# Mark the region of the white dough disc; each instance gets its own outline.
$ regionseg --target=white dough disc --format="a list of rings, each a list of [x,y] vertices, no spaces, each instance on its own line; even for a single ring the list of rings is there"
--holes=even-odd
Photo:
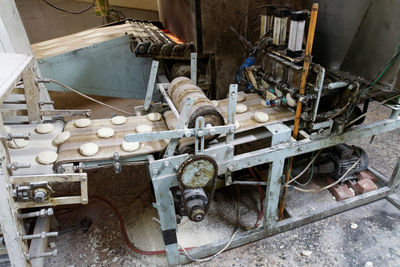
[[[40,164],[47,165],[54,163],[57,159],[58,158],[58,154],[56,152],[52,151],[41,151],[37,156],[37,160]]]
[[[214,107],[218,107],[219,106],[219,102],[217,100],[213,100],[211,101]]]
[[[246,105],[242,104],[237,104],[236,107],[236,113],[240,113],[239,114],[246,112],[248,109]]]
[[[240,127],[241,126],[239,121],[235,120],[235,130],[239,129]]]
[[[93,143],[85,143],[80,146],[79,151],[83,156],[91,156],[95,155],[98,151],[99,149],[97,144]]]
[[[287,93],[286,96],[287,104],[291,107],[297,106],[296,105],[296,101],[291,97],[290,93]]]
[[[69,139],[70,137],[70,133],[69,131],[65,131],[61,133],[60,133],[53,139],[53,143],[56,145],[62,144],[63,143]]]
[[[127,119],[125,116],[116,116],[111,119],[112,124],[116,125],[120,125],[126,123]]]
[[[152,127],[149,125],[143,124],[138,126],[137,125],[136,131],[139,133],[145,133],[150,132],[152,131]]]
[[[4,126],[4,128],[5,132],[10,133],[11,133],[11,128],[8,126]]]
[[[88,127],[91,123],[91,120],[86,118],[81,118],[83,119],[79,119],[74,122],[75,127],[82,128]]]
[[[22,139],[14,139],[8,142],[8,147],[15,149],[26,147],[29,142],[28,140]]]
[[[140,143],[138,142],[126,142],[125,139],[122,143],[122,150],[126,151],[127,152],[131,152],[135,151],[139,149]]]
[[[243,102],[246,98],[246,94],[243,92],[238,92],[237,97],[237,102]]]
[[[160,113],[156,112],[154,113],[149,113],[146,117],[148,120],[153,122],[156,121],[160,121],[162,117],[162,115]]]
[[[35,129],[37,133],[42,134],[50,133],[54,128],[55,127],[51,124],[47,123],[43,124],[41,124],[37,125],[36,129]]]
[[[268,121],[269,119],[269,115],[267,113],[263,112],[255,112],[254,114],[254,118],[257,122],[262,123],[264,123]]]
[[[114,134],[114,130],[111,128],[105,127],[107,128],[102,128],[98,129],[97,134],[100,138],[109,138],[113,136]]]
[[[266,102],[264,99],[261,99],[261,105],[265,107],[267,107]]]

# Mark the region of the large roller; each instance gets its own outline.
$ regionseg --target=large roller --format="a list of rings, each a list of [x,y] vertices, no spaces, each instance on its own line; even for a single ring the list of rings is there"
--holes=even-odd
[[[194,104],[191,110],[189,115],[188,126],[190,128],[194,128],[197,117],[203,116],[205,120],[205,125],[210,124],[214,126],[224,125],[224,119],[223,117],[212,103],[206,96],[202,90],[197,86],[189,79],[185,77],[178,77],[173,80],[170,84],[168,89],[168,93],[172,101],[179,112],[182,112],[183,107],[186,99],[191,98],[194,100]]]

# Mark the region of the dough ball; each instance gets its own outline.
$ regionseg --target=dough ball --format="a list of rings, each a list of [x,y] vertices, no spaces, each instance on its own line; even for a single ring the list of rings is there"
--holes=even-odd
[[[254,118],[257,122],[262,123],[264,123],[268,121],[269,119],[269,115],[267,113],[263,112],[255,112],[254,114]]]
[[[248,109],[246,105],[242,104],[237,104],[236,107],[236,113],[240,113],[239,114],[246,112]]]
[[[154,122],[156,121],[160,121],[162,117],[163,116],[159,113],[158,112],[154,113],[150,113],[145,117],[150,121]]]
[[[37,133],[42,134],[46,134],[51,132],[54,128],[54,126],[53,125],[49,123],[44,123],[46,124],[41,124],[37,125],[36,129],[35,129]]]
[[[14,139],[8,142],[8,147],[15,149],[26,147],[29,142],[28,140],[22,139]]]
[[[241,125],[239,121],[235,120],[235,130],[239,129]]]
[[[295,107],[296,105],[296,100],[295,100],[291,97],[290,93],[287,93],[286,96],[287,104],[291,107]]]
[[[83,119],[79,119],[74,122],[75,127],[82,128],[88,127],[91,123],[91,120],[86,118],[81,118]]]
[[[86,143],[82,145],[81,145],[79,149],[79,152],[84,156],[91,156],[95,155],[98,151],[99,149],[97,144],[93,143]]]
[[[218,107],[219,106],[219,102],[217,100],[213,100],[211,101],[214,107]]]
[[[113,136],[114,134],[114,130],[111,128],[105,127],[107,128],[102,128],[98,129],[97,134],[100,138],[109,138]]]
[[[138,142],[126,142],[125,139],[122,143],[122,150],[126,151],[127,152],[133,152],[139,149],[140,143]]]
[[[125,116],[116,116],[111,119],[112,124],[116,125],[120,125],[126,123],[127,119]]]
[[[265,100],[263,99],[261,99],[261,105],[264,107],[268,107]]]
[[[10,133],[11,133],[11,128],[8,126],[4,126],[4,128],[5,132]]]
[[[41,151],[37,156],[37,160],[40,164],[47,165],[53,164],[57,159],[58,158],[58,154],[56,152],[52,151]]]
[[[62,144],[63,143],[69,139],[70,137],[70,133],[69,131],[65,131],[61,133],[60,133],[53,139],[53,143],[56,145]]]
[[[275,89],[275,92],[276,96],[280,97],[284,96],[283,95],[282,91],[281,91],[277,89]]]
[[[152,127],[150,125],[146,125],[145,124],[137,126],[136,131],[139,133],[145,133],[150,132],[152,131]]]
[[[238,92],[237,97],[237,102],[242,102],[246,100],[246,94],[243,92]]]

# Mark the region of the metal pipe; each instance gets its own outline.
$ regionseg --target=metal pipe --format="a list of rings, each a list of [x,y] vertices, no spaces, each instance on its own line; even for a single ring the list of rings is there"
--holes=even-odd
[[[39,217],[50,216],[54,214],[54,212],[52,208],[47,208],[49,209],[42,209],[39,211],[26,213],[22,214],[18,214],[18,219],[24,219],[28,218]]]
[[[262,182],[250,181],[232,181],[232,184],[247,185],[262,185],[266,186],[267,184],[266,182]]]
[[[317,115],[319,104],[321,96],[322,91],[323,89],[323,85],[325,73],[325,68],[324,68],[321,66],[319,66],[319,73],[317,77],[318,85],[317,84],[318,92],[318,96],[316,101],[315,104],[314,108],[312,121],[315,122]]]
[[[336,82],[330,83],[327,85],[327,89],[331,90],[339,88],[345,87],[349,85],[350,84],[346,82],[342,82],[343,81],[339,82]]]
[[[171,110],[177,119],[179,119],[180,114],[179,113],[169,96],[165,90],[162,84],[158,84],[158,88],[161,93],[165,99],[169,106]]]
[[[308,74],[311,61],[311,55],[314,38],[317,17],[318,11],[318,4],[314,3],[312,7],[308,33],[307,40],[305,55],[301,80],[299,91],[300,96],[305,95],[305,90],[307,79]],[[297,105],[296,112],[292,136],[297,140],[298,135],[301,116],[302,108],[302,102],[298,100]],[[279,219],[282,219],[284,211],[287,191],[287,187],[284,187],[279,209]],[[285,178],[285,184],[290,180],[290,176],[293,164],[293,157],[289,158],[289,163]]]
[[[43,232],[39,234],[25,235],[22,237],[22,240],[39,239],[43,239],[49,237],[56,237],[58,236],[58,232]]]

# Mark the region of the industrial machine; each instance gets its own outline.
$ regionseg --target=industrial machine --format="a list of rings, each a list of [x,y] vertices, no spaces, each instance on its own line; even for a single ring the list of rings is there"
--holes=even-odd
[[[224,251],[364,204],[388,196],[398,187],[400,176],[400,159],[390,180],[368,165],[368,156],[361,148],[346,145],[351,139],[372,136],[400,128],[400,92],[392,86],[378,83],[388,68],[398,68],[398,49],[374,79],[370,80],[338,70],[327,69],[311,60],[319,5],[314,4],[311,10],[296,10],[280,6],[264,6],[265,12],[260,18],[260,36],[253,45],[236,28],[231,30],[241,41],[247,52],[246,58],[236,73],[231,73],[237,83],[229,85],[227,98],[214,100],[198,84],[197,54],[191,45],[180,46],[175,42],[173,48],[155,23],[128,21],[124,27],[131,27],[133,23],[138,29],[133,34],[132,50],[139,56],[157,55],[157,60],[171,60],[175,50],[191,61],[187,77],[167,77],[156,60],[152,61],[143,105],[135,107],[124,125],[110,125],[110,118],[92,120],[89,127],[75,128],[73,121],[64,122],[66,116],[90,116],[89,110],[58,110],[41,108],[50,101],[41,100],[38,92],[43,84],[55,83],[69,90],[73,89],[52,79],[35,75],[32,69],[33,57],[18,55],[0,55],[0,59],[18,62],[1,85],[1,99],[3,103],[15,101],[26,102],[28,125],[11,119],[22,112],[9,110],[2,111],[11,130],[7,132],[1,121],[2,141],[2,174],[0,178],[0,200],[1,224],[12,265],[19,266],[31,264],[38,258],[56,255],[56,251],[45,252],[31,249],[42,246],[32,243],[30,252],[26,240],[44,239],[58,233],[42,231],[28,236],[21,227],[25,218],[52,215],[54,206],[72,204],[85,204],[89,201],[86,170],[113,166],[116,173],[124,172],[124,166],[145,161],[153,188],[161,231],[169,264],[176,265],[198,260],[208,260]],[[236,229],[230,239],[188,250],[179,246],[177,238],[177,228],[184,216],[197,223],[203,222],[214,202],[214,193],[218,188],[241,184],[261,186],[265,194],[262,204],[260,225],[249,230]],[[391,110],[390,118],[363,125],[370,101],[375,99]],[[79,183],[80,195],[59,195],[52,189],[54,183]],[[35,153],[49,149],[58,153],[57,161],[50,165],[37,164]],[[324,194],[329,189],[334,196],[322,207],[306,200],[309,194]],[[258,166],[265,175],[256,181],[242,179],[240,171]],[[49,122],[56,126],[51,135],[35,135],[34,129],[39,122]],[[31,138],[33,146],[15,150],[7,148],[6,141]],[[99,151],[90,157],[79,154],[80,145],[87,142],[98,144]],[[63,131],[70,131],[70,139],[57,146],[50,145],[54,135]],[[113,127],[115,138],[103,139],[96,135],[97,130],[106,126]],[[138,143],[138,149],[133,151],[122,150],[121,142]],[[17,87],[24,90],[25,98],[9,95]],[[134,35],[145,31],[152,37],[144,42]],[[151,113],[163,114],[158,120],[150,120],[146,117]],[[299,200],[306,211],[289,206]],[[138,131],[139,125],[147,125],[151,131]],[[162,102],[152,97],[161,94]],[[300,184],[308,176],[308,181]]]

